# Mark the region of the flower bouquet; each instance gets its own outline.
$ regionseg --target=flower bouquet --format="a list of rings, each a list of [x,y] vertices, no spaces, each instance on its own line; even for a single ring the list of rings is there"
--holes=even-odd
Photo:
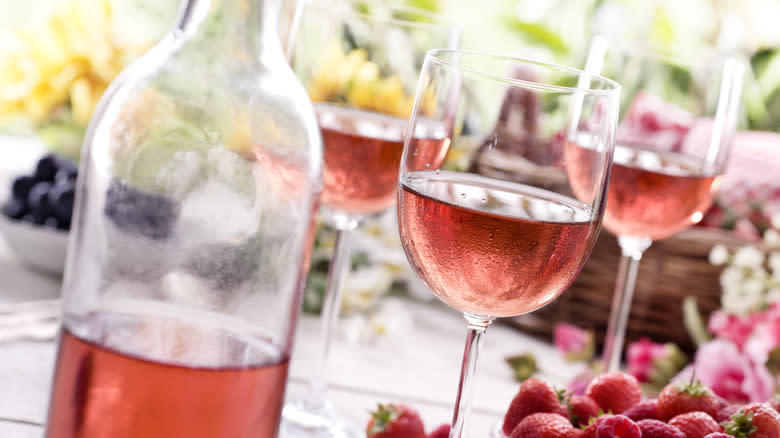
[[[157,40],[170,13],[167,9],[150,11],[140,8],[130,11],[126,5],[109,0],[70,0],[58,4],[46,18],[26,28],[15,29],[0,35],[0,56],[4,60],[0,65],[0,132],[16,135],[32,134],[38,137],[53,151],[72,158],[78,157],[86,127],[99,100],[110,83],[126,65],[146,50]]]

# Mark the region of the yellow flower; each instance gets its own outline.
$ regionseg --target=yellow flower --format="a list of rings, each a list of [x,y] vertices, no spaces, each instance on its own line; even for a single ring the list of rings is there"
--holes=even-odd
[[[382,78],[380,66],[371,61],[365,49],[354,49],[345,54],[338,42],[332,42],[322,56],[312,71],[312,79],[308,87],[309,97],[316,102],[347,102],[357,107],[405,118],[409,117],[414,103],[414,97],[408,94],[399,76],[395,74]],[[435,110],[435,100],[426,94],[423,108],[428,115]]]
[[[11,36],[11,40],[1,53],[3,61],[0,65],[0,117],[21,113],[40,124],[52,118],[59,109],[70,109],[75,122],[82,125],[87,124],[98,101],[109,84],[120,73],[131,50],[117,44],[111,34],[112,11],[107,0],[71,0],[59,8],[41,26],[26,30],[21,30]]]

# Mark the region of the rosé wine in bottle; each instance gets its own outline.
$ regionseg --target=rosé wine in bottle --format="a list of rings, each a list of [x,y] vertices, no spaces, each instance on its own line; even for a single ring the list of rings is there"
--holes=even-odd
[[[289,358],[276,346],[256,338],[248,339],[223,331],[205,332],[200,328],[183,324],[174,331],[178,335],[172,335],[170,329],[177,324],[166,320],[129,323],[126,318],[112,316],[108,319],[93,320],[89,329],[99,339],[121,336],[114,343],[123,347],[109,346],[83,338],[66,328],[62,332],[46,432],[46,438],[100,438],[104,437],[153,438],[185,437],[192,438],[235,437],[274,438],[277,433],[288,368]],[[134,349],[159,356],[151,358],[136,355]],[[203,364],[193,366],[180,363],[186,360]],[[193,335],[200,351],[192,351]]]
[[[409,124],[409,120],[369,111],[330,104],[316,104],[315,108],[323,138],[324,150],[324,166],[322,203],[330,208],[354,214],[372,214],[380,212],[391,206],[395,200],[399,168],[403,147],[404,134]],[[436,126],[420,123],[415,141],[433,141],[444,142],[444,136]],[[442,162],[446,150],[439,153]],[[437,150],[441,148],[420,148],[424,150]]]
[[[653,240],[665,239],[701,220],[704,214],[711,204],[720,181],[719,174],[708,171],[704,160],[672,152],[667,152],[631,146],[616,145],[604,220],[604,226],[614,234],[649,238]]]
[[[399,195],[399,225],[403,246],[414,268],[438,297],[451,306],[462,311],[483,316],[514,316],[532,311],[550,302],[566,289],[580,271],[592,248],[597,234],[599,219],[582,203],[569,197],[529,186],[492,180],[478,175],[443,171],[419,171],[409,173],[403,178]]]

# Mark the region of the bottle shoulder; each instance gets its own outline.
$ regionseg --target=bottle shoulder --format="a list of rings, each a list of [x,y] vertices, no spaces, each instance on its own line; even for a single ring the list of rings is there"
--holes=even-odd
[[[98,109],[98,118],[107,119],[107,123],[117,123],[128,129],[140,131],[167,130],[202,131],[225,141],[247,140],[300,149],[320,142],[319,132],[310,99],[283,57],[265,57],[254,59],[233,58],[229,56],[207,63],[189,56],[186,46],[174,38],[169,38],[156,46],[122,72],[107,92],[104,100]]]
[[[316,190],[321,180],[322,145],[312,105],[303,88],[282,58],[279,65],[269,65],[258,60],[216,61],[210,64],[198,63],[181,50],[185,46],[174,38],[167,38],[126,69],[112,85],[101,102],[87,134],[86,142],[93,143],[92,153],[106,162],[113,162],[113,172],[130,179],[149,180],[147,173],[156,174],[172,156],[189,154],[207,162],[221,149],[245,160],[256,161],[261,160],[294,168],[298,177],[309,182]]]

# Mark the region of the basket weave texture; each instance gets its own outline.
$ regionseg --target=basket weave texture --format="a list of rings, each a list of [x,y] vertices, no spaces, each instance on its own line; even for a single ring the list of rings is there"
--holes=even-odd
[[[655,342],[674,342],[687,353],[692,353],[695,347],[684,326],[682,302],[687,295],[696,299],[701,315],[706,319],[710,313],[720,307],[720,292],[719,276],[723,267],[710,264],[708,260],[709,252],[715,244],[723,244],[731,251],[748,243],[723,230],[692,227],[670,238],[656,242],[645,252],[640,263],[626,336],[626,345],[645,335]],[[602,346],[608,320],[620,256],[620,250],[614,235],[602,230],[591,256],[578,278],[559,298],[548,305],[532,313],[508,319],[508,323],[530,334],[551,339],[555,323],[566,322],[594,332],[598,349]]]

